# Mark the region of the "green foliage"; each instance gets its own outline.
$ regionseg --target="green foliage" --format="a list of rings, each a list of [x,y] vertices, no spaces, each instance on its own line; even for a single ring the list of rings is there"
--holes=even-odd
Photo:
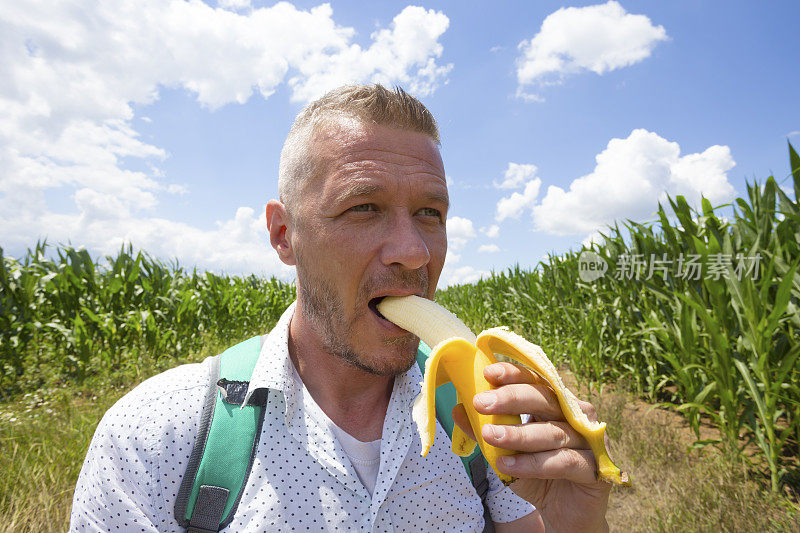
[[[125,366],[139,366],[143,360],[170,359],[197,350],[208,336],[221,341],[236,340],[268,330],[296,295],[293,286],[274,279],[222,276],[211,273],[186,272],[178,266],[168,266],[142,252],[134,254],[131,247],[123,248],[116,257],[107,256],[104,265],[94,261],[87,251],[66,247],[56,248],[56,259],[46,258],[46,244],[40,243],[19,261],[0,255],[0,390],[4,399],[39,386],[48,381],[81,381],[89,375],[113,372]]]
[[[752,466],[764,466],[772,491],[796,478],[800,423],[800,204],[786,195],[771,176],[762,184],[747,185],[747,197],[735,200],[733,221],[718,217],[708,199],[702,200],[702,212],[694,211],[682,196],[668,199],[668,209],[659,204],[656,222],[645,224],[628,221],[622,231],[617,224],[608,230],[603,243],[559,256],[551,255],[531,273],[515,268],[471,285],[452,287],[437,294],[437,300],[463,317],[476,330],[504,324],[542,345],[547,353],[570,364],[573,371],[584,380],[601,383],[630,382],[637,393],[650,401],[669,404],[684,414],[699,439],[702,418],[709,420],[720,430],[720,441],[699,440],[700,444],[716,443]],[[610,265],[605,277],[585,283],[579,276],[579,254],[590,249]],[[800,192],[800,159],[790,144],[790,157],[795,191]],[[703,268],[701,276],[677,273],[678,262],[687,273],[692,255]],[[649,270],[652,259],[665,260],[670,268]],[[643,267],[638,275],[630,267],[631,260],[639,259]],[[743,452],[754,445],[761,452],[757,458]]]
[[[473,330],[504,324],[538,343],[588,383],[628,383],[643,398],[671,405],[684,415],[700,440],[701,422],[710,420],[720,431],[721,439],[697,441],[702,444],[714,443],[755,467],[763,466],[773,491],[797,482],[798,438],[800,434],[800,280],[800,159],[789,145],[795,200],[790,199],[771,176],[764,184],[747,184],[747,197],[734,200],[734,220],[721,219],[706,198],[698,213],[680,195],[659,206],[655,222],[644,224],[631,221],[608,228],[603,244],[547,258],[534,272],[514,268],[478,282],[438,292],[436,300],[458,313]],[[56,248],[57,259],[46,258],[46,244],[39,244],[19,261],[0,255],[0,398],[10,399],[47,383],[81,383],[89,377],[158,366],[197,350],[210,338],[223,345],[269,329],[296,295],[292,286],[273,279],[223,276],[167,265],[129,247],[100,265],[84,249]],[[579,254],[589,249],[608,262],[608,274],[590,283],[580,279]],[[649,265],[652,259],[670,260],[673,268],[642,270],[637,276],[629,269],[631,257]],[[686,276],[674,270],[678,262],[687,272],[693,256],[705,268],[715,264],[715,275]]]

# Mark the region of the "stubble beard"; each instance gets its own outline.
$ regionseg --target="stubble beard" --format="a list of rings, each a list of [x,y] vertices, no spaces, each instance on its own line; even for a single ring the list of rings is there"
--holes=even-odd
[[[395,276],[388,275],[370,280],[359,288],[354,315],[346,322],[347,311],[341,298],[327,281],[315,277],[301,268],[298,260],[297,267],[298,283],[298,299],[310,323],[320,337],[323,349],[329,354],[342,359],[353,366],[373,375],[393,377],[404,373],[412,367],[416,360],[416,351],[419,338],[411,334],[401,337],[381,338],[380,343],[393,352],[396,348],[404,355],[400,360],[369,360],[366,354],[358,354],[348,340],[353,338],[356,323],[371,311],[367,307],[369,295],[377,288],[390,286],[395,287],[406,287],[415,291],[422,288],[426,293],[428,284],[426,272],[421,269],[400,273]]]

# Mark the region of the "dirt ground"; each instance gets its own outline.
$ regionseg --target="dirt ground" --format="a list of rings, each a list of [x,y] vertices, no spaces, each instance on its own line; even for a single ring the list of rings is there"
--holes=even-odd
[[[725,457],[724,453],[712,445],[697,449],[691,445],[698,440],[684,417],[679,413],[651,405],[613,387],[605,387],[601,390],[580,386],[571,372],[561,369],[565,383],[579,398],[589,400],[597,407],[601,421],[606,421],[612,442],[610,453],[616,464],[630,475],[633,487],[613,487],[607,516],[611,531],[736,531],[749,532],[772,531],[800,531],[800,512],[795,495],[787,492],[790,498],[781,498],[769,493],[763,475]],[[707,423],[700,427],[700,439],[719,439],[719,433]]]

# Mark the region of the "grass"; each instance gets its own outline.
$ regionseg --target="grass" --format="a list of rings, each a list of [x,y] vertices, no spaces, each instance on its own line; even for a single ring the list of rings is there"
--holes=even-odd
[[[80,385],[63,386],[30,393],[10,403],[0,403],[0,515],[0,532],[46,532],[67,530],[74,488],[84,458],[95,429],[105,411],[134,386],[148,377],[182,363],[198,362],[207,356],[219,353],[225,346],[219,341],[210,338],[197,353],[182,358],[170,360],[143,360],[141,365],[127,367],[117,372],[91,378]]]
[[[691,448],[694,434],[685,419],[678,414],[653,407],[620,390],[581,389],[568,380],[570,386],[597,405],[602,420],[607,421],[614,444],[612,451],[615,461],[631,474],[634,484],[632,489],[614,489],[608,515],[612,531],[743,531],[800,531],[800,514],[790,499],[767,491],[769,480],[749,477],[748,470],[715,448]],[[68,525],[73,489],[94,429],[105,411],[136,383],[173,365],[161,360],[86,382],[81,386],[61,387],[26,396],[12,403],[0,404],[0,519],[0,532],[66,531]],[[220,351],[225,344],[209,339],[198,353],[171,363],[193,362]]]
[[[614,488],[607,517],[612,531],[637,532],[666,531],[675,532],[712,531],[739,532],[800,531],[800,509],[791,499],[768,491],[769,478],[755,479],[738,460],[712,447],[692,447],[694,432],[682,416],[637,400],[633,394],[608,388],[589,392],[585,387],[579,395],[595,403],[602,421],[607,422],[613,445],[611,452],[616,463],[629,472],[633,481],[632,488]],[[703,431],[708,437],[718,431],[708,426]]]
[[[0,446],[3,450],[0,460],[0,525],[0,531],[63,531],[67,530],[73,489],[94,428],[105,410],[112,404],[121,391],[110,391],[100,397],[68,394],[64,389],[34,406],[16,405],[3,407],[3,418],[0,422]],[[59,405],[60,409],[53,409],[53,405]]]

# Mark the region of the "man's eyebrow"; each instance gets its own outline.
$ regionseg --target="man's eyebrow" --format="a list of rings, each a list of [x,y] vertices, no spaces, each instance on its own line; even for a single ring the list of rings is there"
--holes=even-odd
[[[354,198],[367,197],[382,192],[385,188],[379,185],[368,183],[358,183],[338,194],[334,200],[338,206],[345,203]],[[423,197],[428,200],[441,203],[449,208],[449,198],[447,193],[430,191],[423,193]]]
[[[382,191],[384,188],[376,184],[364,183],[358,183],[353,186],[348,188],[337,195],[334,201],[338,204],[346,203],[349,199],[365,196],[369,196]]]
[[[449,198],[446,193],[438,192],[426,192],[424,195],[426,199],[444,204],[446,208],[449,208]]]

